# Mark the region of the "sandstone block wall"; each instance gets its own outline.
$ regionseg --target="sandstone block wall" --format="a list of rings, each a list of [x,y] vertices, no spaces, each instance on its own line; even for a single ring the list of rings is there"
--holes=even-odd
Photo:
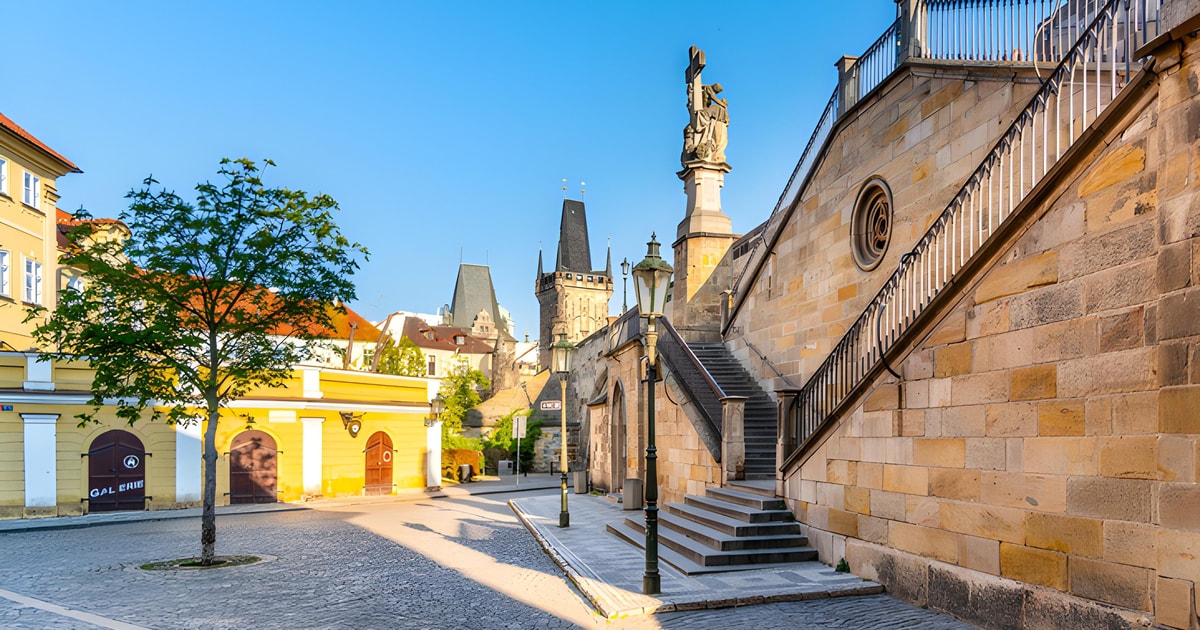
[[[828,563],[845,557],[854,572],[886,582],[894,594],[993,627],[1118,627],[1155,623],[1174,628],[1198,628],[1200,600],[1200,193],[1200,43],[1189,37],[1178,65],[1160,66],[1155,81],[1093,152],[1077,161],[1067,181],[1011,242],[993,254],[987,269],[937,316],[937,326],[898,364],[902,378],[882,378],[788,473],[785,492]],[[809,318],[798,329],[825,330],[824,342],[837,342],[834,326],[823,328]]]

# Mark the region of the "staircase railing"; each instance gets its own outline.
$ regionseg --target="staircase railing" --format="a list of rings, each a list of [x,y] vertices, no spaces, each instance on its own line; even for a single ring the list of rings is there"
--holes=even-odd
[[[659,356],[673,368],[677,376],[676,382],[694,403],[704,423],[695,425],[702,440],[716,459],[720,461],[723,422],[722,401],[726,394],[684,341],[678,332],[665,317],[657,320],[664,334],[660,335],[656,349]],[[700,375],[699,383],[694,379],[687,378],[689,374]]]
[[[837,412],[936,296],[942,293],[965,264],[1002,225],[1047,172],[1115,98],[1135,71],[1133,53],[1140,45],[1157,35],[1158,1],[1109,0],[1100,5],[1097,15],[1073,46],[915,247],[901,257],[898,267],[799,392],[792,412],[798,448]]]
[[[803,190],[840,117],[872,92],[896,70],[908,56],[927,59],[1024,62],[1057,64],[1080,37],[1084,29],[1095,20],[1098,8],[1111,3],[1095,0],[899,0],[899,16],[841,77],[767,221],[768,227],[782,211],[792,206]],[[1162,0],[1121,0],[1129,5],[1121,19],[1130,20],[1133,33],[1157,33],[1158,7]],[[773,242],[783,225],[774,225],[773,229],[763,230],[752,248],[753,253],[764,243]],[[734,295],[745,294],[741,283],[754,264],[754,257],[746,257],[747,262],[733,284]]]

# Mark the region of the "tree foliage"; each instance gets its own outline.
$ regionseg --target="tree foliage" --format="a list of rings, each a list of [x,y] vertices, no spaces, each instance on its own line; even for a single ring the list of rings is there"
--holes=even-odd
[[[425,375],[427,370],[425,355],[417,345],[406,336],[402,336],[398,344],[389,343],[381,350],[378,365],[378,372],[388,374],[417,377]]]
[[[149,177],[126,196],[131,202],[119,218],[128,229],[128,238],[110,238],[82,211],[78,228],[71,231],[63,263],[87,272],[83,290],[65,289],[56,310],[34,332],[37,342],[50,349],[43,359],[85,357],[95,372],[90,409],[78,416],[82,424],[95,421],[102,407],[115,404],[115,414],[130,423],[142,418],[188,424],[200,408],[205,415],[202,562],[211,563],[215,547],[216,430],[222,406],[254,387],[277,385],[291,374],[291,366],[311,356],[309,341],[331,329],[335,303],[354,299],[353,273],[367,250],[343,237],[332,218],[339,206],[332,197],[264,185],[261,168],[248,158],[221,161],[216,182],[206,181],[195,186],[196,200],[190,203]],[[42,308],[29,312],[30,321],[48,316]]]
[[[517,441],[513,436],[513,428],[515,416],[528,414],[529,409],[515,409],[498,419],[493,430],[484,441],[484,448],[499,449],[509,453],[516,451]],[[526,435],[520,439],[520,451],[519,456],[520,470],[527,471],[531,469],[534,459],[534,447],[536,442],[541,436],[541,421],[534,420],[527,422]]]
[[[480,370],[471,368],[465,360],[460,360],[442,380],[439,395],[443,398],[445,406],[441,416],[443,439],[447,440],[451,436],[461,434],[463,423],[468,411],[482,402],[482,392],[490,388],[490,381]]]

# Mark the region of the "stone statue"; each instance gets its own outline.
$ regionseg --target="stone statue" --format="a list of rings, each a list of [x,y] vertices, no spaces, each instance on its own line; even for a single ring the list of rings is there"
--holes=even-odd
[[[702,82],[701,73],[705,65],[704,52],[693,46],[689,50],[690,59],[686,74],[688,101],[689,123],[684,130],[684,147],[681,157],[682,164],[686,167],[690,162],[699,161],[721,164],[725,162],[725,150],[728,142],[727,129],[729,122],[727,100],[718,96],[722,91],[722,86],[718,83],[707,85]]]

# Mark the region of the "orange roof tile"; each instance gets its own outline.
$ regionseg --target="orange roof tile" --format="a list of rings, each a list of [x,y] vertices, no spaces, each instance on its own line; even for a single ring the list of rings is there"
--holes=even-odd
[[[0,113],[0,127],[6,128],[18,136],[24,139],[57,160],[70,169],[69,172],[78,173],[82,173],[82,170],[69,160],[33,136],[2,113]]]

